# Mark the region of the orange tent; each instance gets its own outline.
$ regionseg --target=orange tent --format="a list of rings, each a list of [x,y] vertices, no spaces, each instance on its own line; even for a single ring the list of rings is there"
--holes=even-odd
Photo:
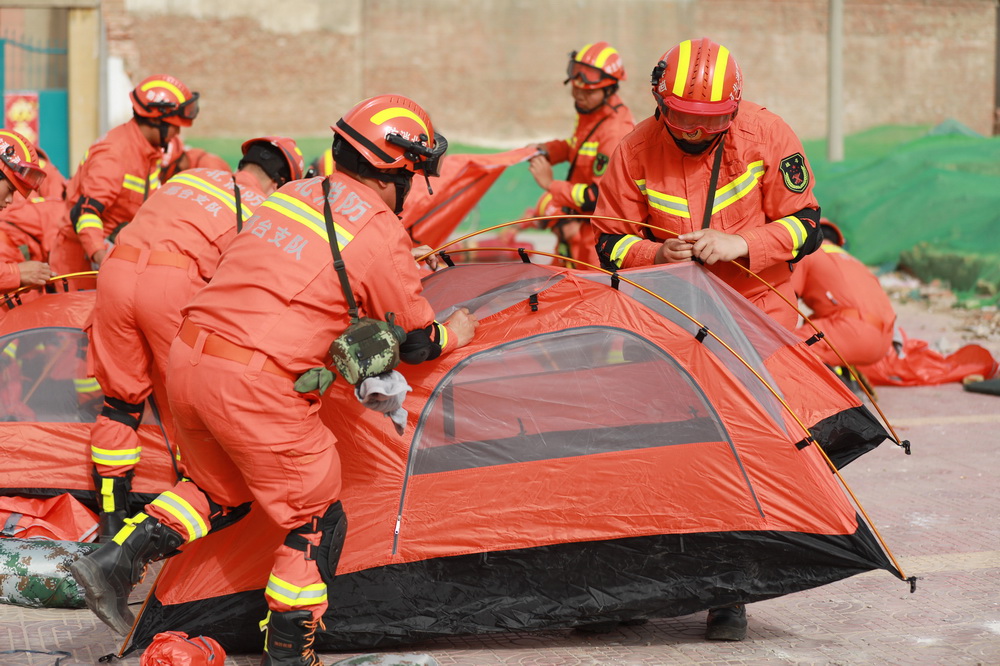
[[[324,417],[338,435],[349,529],[317,648],[334,650],[382,647],[445,635],[570,626],[607,620],[675,616],[725,604],[761,600],[825,584],[875,568],[903,576],[827,464],[844,465],[888,437],[872,415],[809,350],[729,288],[694,263],[622,272],[621,276],[662,295],[691,318],[619,278],[535,264],[460,264],[425,277],[424,292],[442,320],[458,306],[469,307],[481,320],[475,341],[436,362],[401,368],[414,390],[406,399],[409,421],[401,438],[387,418],[363,409],[342,381],[333,383],[339,401],[325,401]],[[243,521],[188,545],[167,563],[138,621],[129,650],[147,645],[158,632],[173,630],[213,636],[231,653],[261,650],[259,623],[266,611],[263,594],[274,548],[283,536],[256,507]]]
[[[50,293],[35,290],[7,299],[0,315],[0,461],[0,495],[25,495],[48,497],[69,493],[96,511],[90,457],[90,429],[103,403],[103,394],[93,378],[87,379],[86,362],[87,336],[83,329],[93,310],[95,295],[93,290]],[[172,450],[159,423],[152,399],[139,431],[143,455],[132,484],[133,496],[129,504],[137,509],[177,480]]]

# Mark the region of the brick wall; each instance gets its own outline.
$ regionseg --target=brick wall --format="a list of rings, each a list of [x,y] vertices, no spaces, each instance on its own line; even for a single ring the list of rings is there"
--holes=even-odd
[[[190,134],[241,137],[260,134],[321,135],[354,102],[377,93],[396,92],[410,96],[429,109],[438,127],[452,140],[503,146],[568,134],[573,118],[572,104],[562,82],[568,51],[602,38],[621,50],[629,77],[621,93],[639,118],[652,112],[647,77],[660,54],[681,39],[706,35],[728,46],[742,66],[746,81],[744,96],[779,112],[804,139],[824,136],[827,122],[827,0],[287,0],[277,3],[266,0],[104,0],[109,52],[122,56],[135,82],[156,70],[172,73],[202,93],[204,111]],[[883,124],[934,124],[950,116],[983,133],[993,132],[997,0],[845,0],[844,127],[848,133]]]

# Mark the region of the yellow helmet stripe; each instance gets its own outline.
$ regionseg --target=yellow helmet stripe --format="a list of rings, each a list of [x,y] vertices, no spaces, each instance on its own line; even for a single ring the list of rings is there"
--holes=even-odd
[[[431,135],[424,121],[416,114],[411,110],[400,107],[391,107],[378,112],[370,118],[371,122],[376,125],[380,125],[385,122],[396,118],[403,117],[413,120],[421,126],[425,134]]]
[[[716,60],[712,84],[711,101],[721,101],[723,98],[724,89],[723,91],[724,82],[729,61],[729,50],[725,47],[720,45]]]
[[[593,43],[588,43],[576,53],[575,60],[577,62],[582,62],[582,58],[593,45]]]
[[[9,141],[16,142],[21,149],[23,154],[25,155],[26,159],[30,160],[30,151],[23,141],[16,136],[12,133],[8,132],[0,132],[3,137]]]
[[[682,97],[684,90],[691,59],[691,40],[685,40],[679,45],[678,56],[678,65],[672,92],[675,96]]]
[[[608,58],[618,53],[616,49],[609,46],[601,51],[595,60],[594,65],[599,68],[603,68],[604,65]]]
[[[139,88],[144,92],[154,87],[160,87],[165,88],[174,94],[179,104],[185,102],[186,99],[182,92],[175,85],[163,80],[154,80],[144,84]]]

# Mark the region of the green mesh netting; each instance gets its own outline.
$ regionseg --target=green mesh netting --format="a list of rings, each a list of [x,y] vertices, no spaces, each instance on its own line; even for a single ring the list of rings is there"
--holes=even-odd
[[[1000,282],[1000,137],[983,137],[951,119],[935,127],[889,126],[874,128],[846,138],[844,162],[827,163],[825,141],[806,141],[805,148],[816,174],[816,192],[824,215],[837,223],[845,233],[850,251],[869,265],[891,268],[904,267],[925,281],[941,278],[966,297],[974,293],[995,300]],[[534,205],[540,192],[524,163],[508,168],[458,229],[462,233],[521,217],[526,209]],[[240,141],[228,139],[191,139],[189,143],[221,155],[234,165],[238,162]],[[311,160],[330,143],[328,137],[299,139],[306,161]],[[454,153],[493,152],[490,148],[454,145],[450,149]],[[556,165],[556,177],[565,177],[566,165]]]

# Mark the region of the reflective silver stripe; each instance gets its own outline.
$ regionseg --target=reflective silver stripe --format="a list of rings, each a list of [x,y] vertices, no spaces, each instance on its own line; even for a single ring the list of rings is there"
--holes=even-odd
[[[329,238],[326,230],[324,217],[305,203],[278,191],[267,199],[260,207],[270,208],[302,224],[318,235],[325,241],[329,242]],[[346,230],[334,222],[339,248],[343,250],[354,237]]]
[[[807,232],[802,222],[796,216],[788,216],[774,221],[781,224],[788,230],[793,242],[792,255],[796,255],[805,241],[807,236]]]
[[[273,574],[270,575],[264,594],[289,606],[315,605],[327,601],[327,586],[322,583],[309,585],[302,587],[296,586],[282,580]]]
[[[753,189],[758,183],[765,171],[762,161],[757,161],[748,165],[746,172],[725,186],[717,190],[714,200],[713,214],[740,199]]]
[[[610,256],[613,263],[619,268],[621,268],[622,263],[629,250],[633,245],[642,239],[632,235],[626,235],[617,242],[612,249]]]
[[[206,524],[200,515],[195,511],[191,505],[182,498],[171,492],[167,491],[158,496],[151,504],[160,508],[177,518],[187,529],[190,541],[205,536],[208,531]]]

